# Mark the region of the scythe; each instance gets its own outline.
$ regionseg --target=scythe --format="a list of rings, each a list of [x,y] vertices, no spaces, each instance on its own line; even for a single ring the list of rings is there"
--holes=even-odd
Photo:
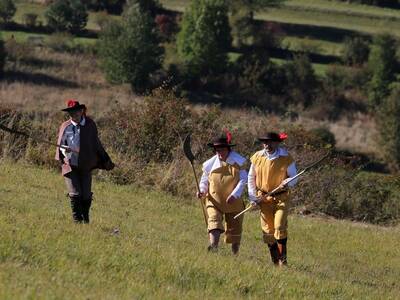
[[[195,157],[192,152],[191,147],[191,136],[192,135],[188,134],[185,139],[183,144],[183,148],[185,156],[189,160],[192,167],[193,172],[198,193],[200,193],[199,183],[198,180],[194,166],[193,160],[194,162]],[[200,199],[203,215],[206,226],[208,226],[207,216],[206,211],[204,200],[205,199]]]

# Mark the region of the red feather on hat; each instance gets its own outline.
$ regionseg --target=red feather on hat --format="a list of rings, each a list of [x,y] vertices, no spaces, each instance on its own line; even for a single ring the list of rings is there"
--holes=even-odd
[[[280,134],[279,132],[279,137],[281,140],[285,140],[288,136],[286,133],[282,132]]]
[[[74,107],[77,103],[78,102],[74,99],[70,99],[68,100],[67,101],[67,107]]]
[[[225,128],[224,130],[226,135],[228,145],[229,144],[230,144],[232,139],[232,135],[229,131],[229,130]]]

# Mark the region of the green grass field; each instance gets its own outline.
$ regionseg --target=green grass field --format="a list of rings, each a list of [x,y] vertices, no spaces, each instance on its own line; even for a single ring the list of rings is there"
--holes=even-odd
[[[400,11],[394,9],[390,9],[368,6],[364,5],[350,4],[333,1],[319,0],[288,0],[281,6],[277,8],[270,8],[266,11],[260,12],[256,15],[256,19],[295,24],[308,25],[337,28],[351,30],[364,33],[373,34],[384,32],[388,32],[400,37]],[[183,11],[188,5],[188,1],[180,0],[161,0],[160,2],[167,8],[179,11]]]
[[[238,257],[231,256],[229,248],[223,244],[218,254],[208,254],[205,249],[207,245],[205,229],[199,206],[193,199],[182,200],[149,190],[138,189],[133,186],[120,186],[96,180],[94,184],[95,198],[92,211],[92,223],[88,225],[76,225],[71,222],[70,210],[61,175],[49,170],[36,168],[29,165],[1,162],[0,167],[0,227],[1,232],[0,255],[0,299],[230,299],[265,299],[269,298],[312,299],[398,299],[400,295],[400,267],[398,241],[400,237],[400,228],[386,228],[318,218],[304,218],[293,215],[290,219],[289,264],[287,269],[274,268],[269,261],[266,247],[261,241],[258,218],[255,213],[246,215],[241,253]]]

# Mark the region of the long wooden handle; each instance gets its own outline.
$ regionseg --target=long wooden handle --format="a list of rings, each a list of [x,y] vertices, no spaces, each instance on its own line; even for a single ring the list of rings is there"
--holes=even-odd
[[[238,218],[240,216],[248,211],[254,207],[251,205],[248,206],[248,207],[239,213],[234,216],[234,219]]]
[[[202,211],[205,223],[208,229],[208,219],[206,214],[206,210],[205,206],[204,201],[203,199],[199,199],[199,200],[201,204]],[[191,161],[190,161],[192,168],[196,183],[196,185],[198,193],[200,193],[199,183],[198,180],[194,166],[193,162]]]

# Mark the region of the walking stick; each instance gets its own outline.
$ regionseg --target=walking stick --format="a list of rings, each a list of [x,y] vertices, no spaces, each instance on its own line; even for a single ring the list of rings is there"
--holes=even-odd
[[[79,153],[79,151],[75,150],[72,149],[67,146],[61,145],[42,139],[34,137],[33,137],[27,133],[12,129],[0,124],[0,129],[7,132],[14,134],[23,136],[27,138],[32,138],[37,142],[47,144],[68,150],[69,150],[72,152]]]
[[[194,164],[193,162],[195,158],[191,150],[191,137],[189,133],[184,140],[183,148],[186,158],[189,160],[192,167],[193,172],[195,180],[196,186],[198,193],[200,193],[199,183],[198,180],[194,166]],[[207,216],[206,214],[206,210],[203,199],[200,199],[203,215],[206,226],[208,226]]]
[[[292,181],[297,178],[303,174],[308,170],[315,166],[321,162],[331,154],[329,153],[327,154],[317,161],[306,167],[300,172],[294,176],[289,179],[286,183],[286,184]],[[245,213],[253,208],[253,205],[249,205],[248,207],[236,215],[235,214],[234,219],[238,218],[241,215]],[[267,196],[271,196],[273,195],[281,189],[281,187],[279,186],[270,192],[264,192],[264,195]]]

